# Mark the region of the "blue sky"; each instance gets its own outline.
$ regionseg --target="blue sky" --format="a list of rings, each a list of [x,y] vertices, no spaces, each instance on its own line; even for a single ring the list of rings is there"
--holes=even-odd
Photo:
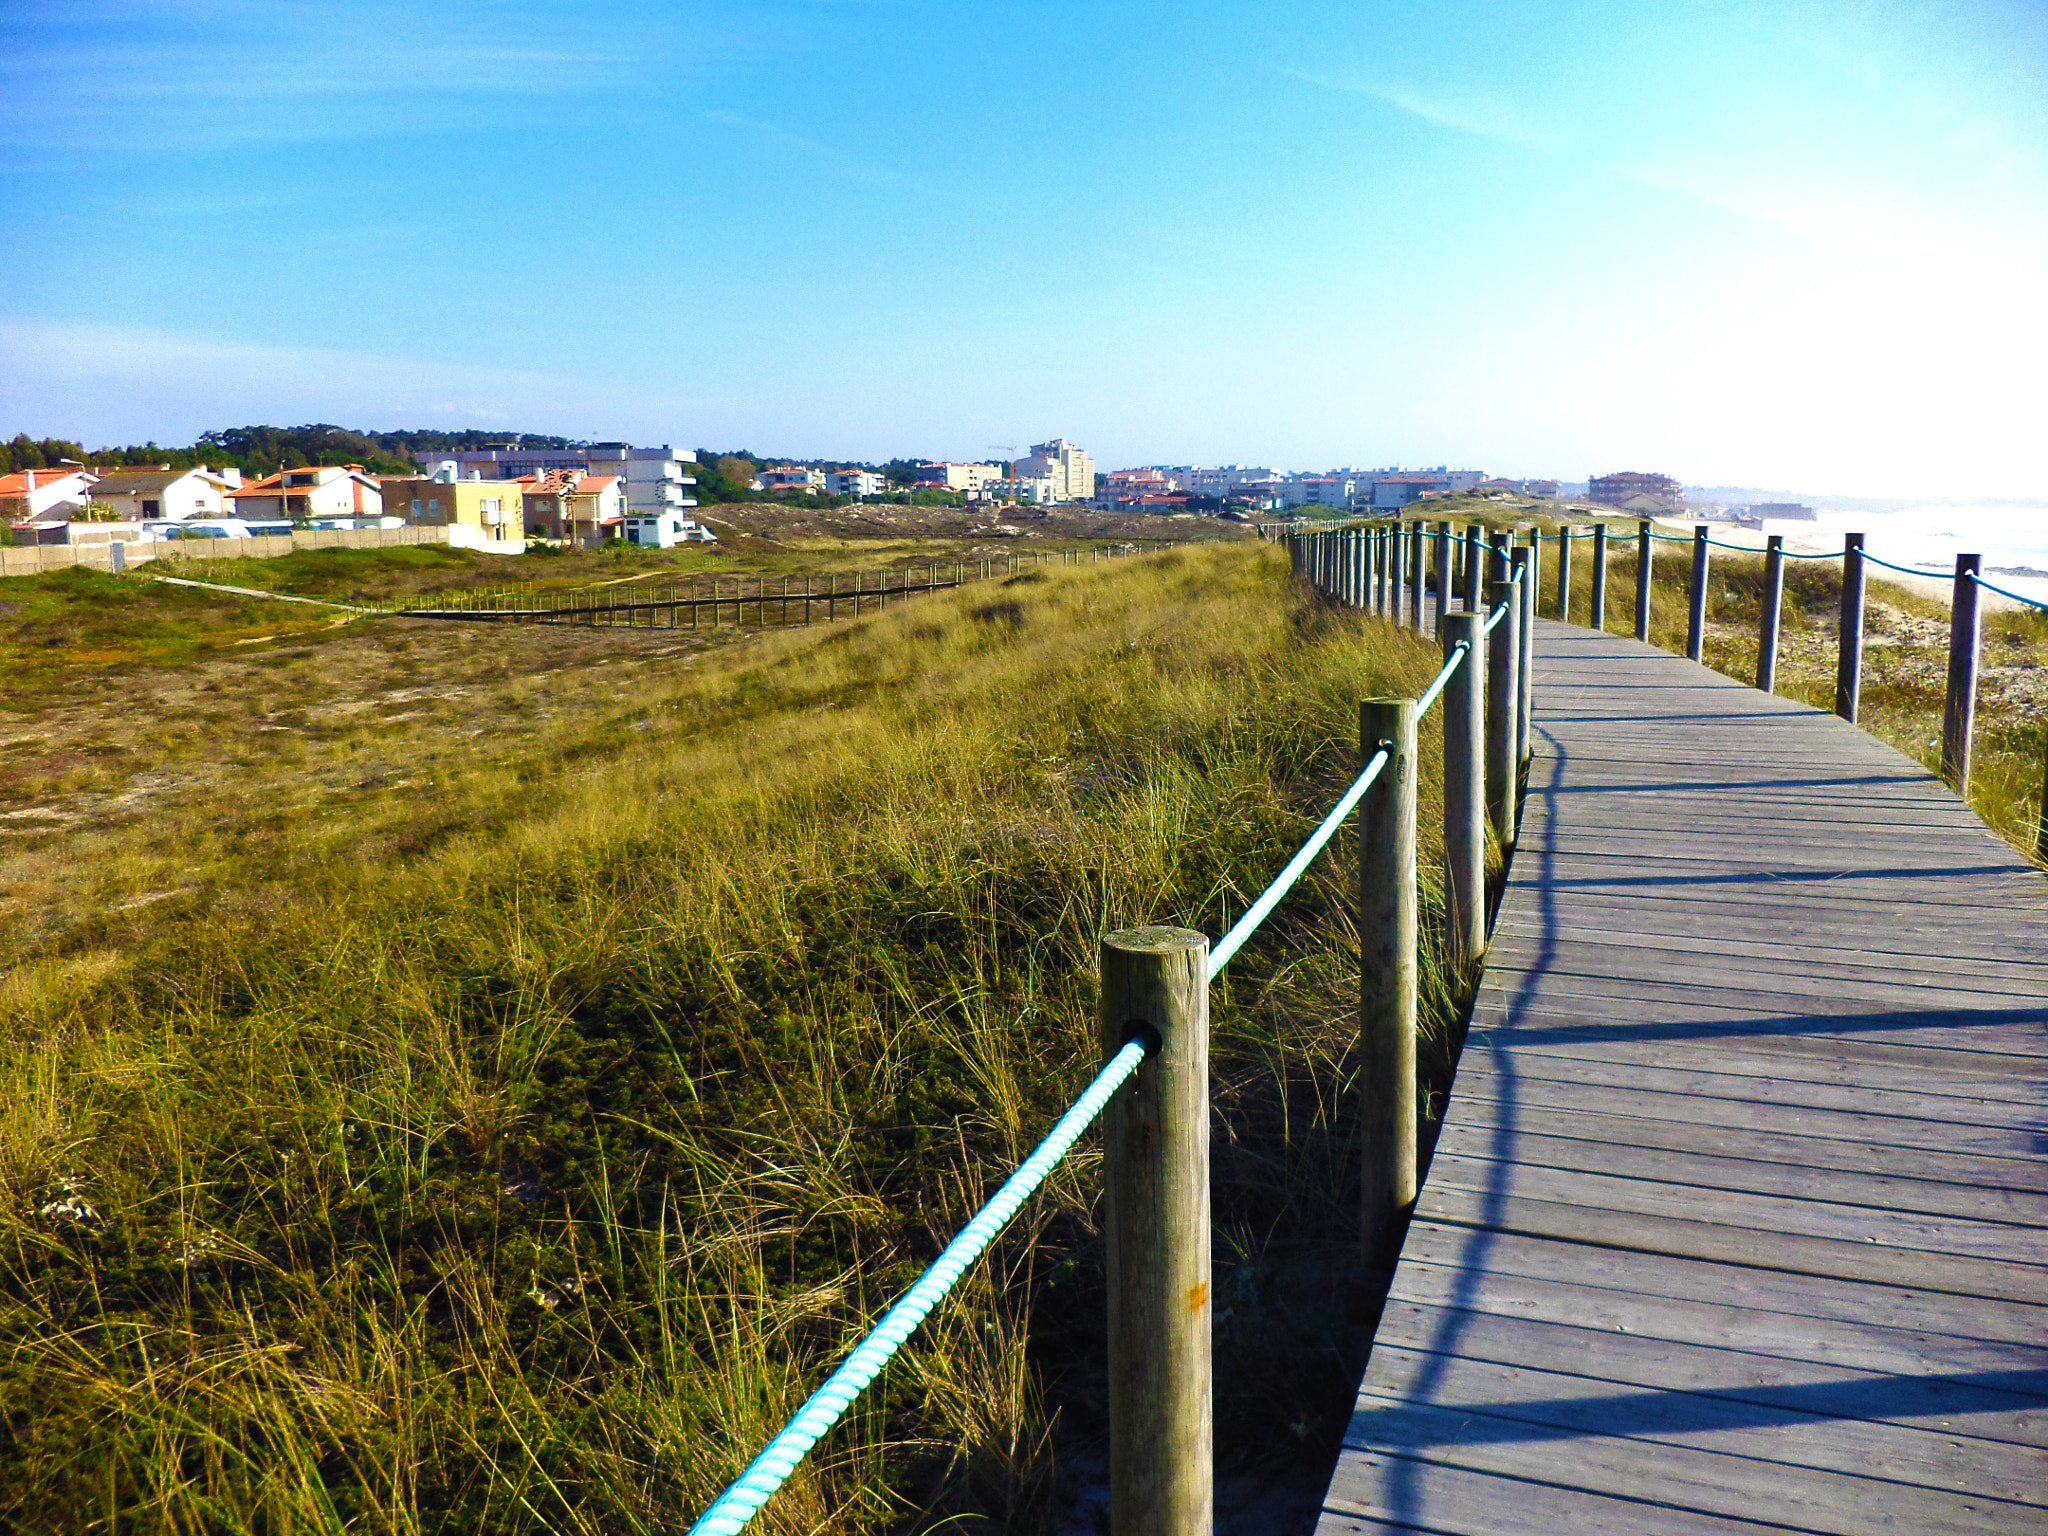
[[[851,458],[966,456],[1062,434],[1115,463],[1437,464],[1569,477],[1632,466],[1708,482],[1904,495],[2048,495],[2048,8],[2036,4],[1240,4],[927,4],[904,0],[686,4],[0,3],[0,429],[110,441],[183,441],[212,426],[328,420],[363,427],[471,425]]]

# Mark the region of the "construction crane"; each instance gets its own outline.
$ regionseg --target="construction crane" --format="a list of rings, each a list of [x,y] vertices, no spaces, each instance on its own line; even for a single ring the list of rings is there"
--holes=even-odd
[[[986,445],[989,451],[1001,451],[1005,454],[1004,463],[1005,478],[1014,478],[1014,459],[1018,445]]]

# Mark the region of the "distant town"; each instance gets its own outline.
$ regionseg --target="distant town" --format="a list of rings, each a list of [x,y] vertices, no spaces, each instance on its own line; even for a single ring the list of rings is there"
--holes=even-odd
[[[0,448],[12,464],[0,478],[0,525],[13,545],[147,544],[180,539],[242,539],[312,530],[443,530],[432,537],[488,553],[522,553],[529,543],[580,550],[614,542],[662,548],[717,539],[696,513],[700,480],[716,484],[720,500],[902,501],[1025,509],[1070,505],[1161,516],[1386,515],[1450,495],[1498,493],[1541,499],[1571,498],[1642,515],[1730,516],[1740,521],[1812,518],[1807,507],[1781,503],[1689,510],[1679,481],[1662,474],[1623,470],[1571,484],[1549,479],[1503,479],[1469,468],[1347,467],[1306,473],[1252,465],[1144,465],[1099,472],[1089,451],[1060,437],[1037,444],[1022,458],[976,461],[890,461],[887,465],[766,460],[670,447],[523,437],[492,445],[405,450],[418,466],[408,473],[378,472],[360,462],[281,464],[273,474],[255,474],[225,461],[177,463],[205,450],[181,450],[152,465],[132,462],[152,450],[120,450],[113,461],[20,437]]]

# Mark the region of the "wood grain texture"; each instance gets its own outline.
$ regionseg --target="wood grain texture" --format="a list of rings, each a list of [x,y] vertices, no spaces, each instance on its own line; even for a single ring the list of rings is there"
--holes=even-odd
[[[1318,1530],[1340,1532],[2048,1531],[2048,936],[2048,883],[1920,766],[1841,720],[1616,636],[1539,620],[1534,645],[1534,750],[1514,858],[1455,1083],[1436,1142]]]

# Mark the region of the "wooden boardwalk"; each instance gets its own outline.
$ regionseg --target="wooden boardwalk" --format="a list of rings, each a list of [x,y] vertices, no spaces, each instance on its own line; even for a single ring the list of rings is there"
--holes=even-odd
[[[1538,626],[1535,747],[1522,832],[1470,1036],[1318,1530],[1472,1533],[2048,1532],[2048,883],[1917,765],[1855,728],[1631,641],[1546,621]]]

